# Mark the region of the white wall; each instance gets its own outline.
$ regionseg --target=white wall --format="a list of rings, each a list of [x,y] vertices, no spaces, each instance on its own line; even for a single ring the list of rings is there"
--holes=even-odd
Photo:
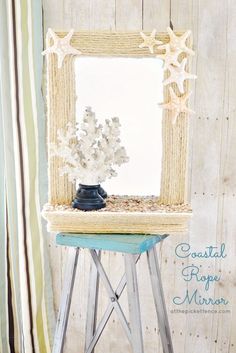
[[[207,296],[228,298],[229,302],[227,308],[232,313],[200,314],[169,314],[175,349],[176,353],[236,352],[236,297],[235,293],[236,279],[236,215],[236,150],[235,146],[236,136],[236,125],[235,121],[236,101],[235,79],[236,75],[236,2],[232,0],[225,1],[215,0],[142,0],[44,0],[44,12],[45,30],[49,27],[66,30],[72,27],[76,30],[151,30],[155,28],[159,31],[165,31],[171,18],[175,30],[192,29],[194,37],[194,46],[197,54],[194,60],[192,71],[198,74],[192,99],[196,114],[191,120],[190,138],[190,193],[194,214],[189,234],[185,236],[170,236],[159,248],[159,254],[168,310],[177,308],[172,301],[174,296],[183,295],[187,288],[191,291],[196,289],[202,290],[202,283],[185,282],[181,276],[182,269],[189,264],[201,265],[200,270],[203,274],[221,275],[221,281],[211,285]],[[72,317],[69,323],[69,327],[66,352],[75,353],[82,352],[86,302],[84,291],[87,283],[89,263],[87,254],[83,253],[81,258],[76,289],[72,305]],[[160,351],[160,344],[146,267],[146,262],[143,258],[139,266],[141,300],[143,312],[145,345],[148,353]],[[227,257],[223,259],[190,260],[177,258],[174,251],[177,244],[183,241],[190,243],[192,248],[199,251],[210,245],[218,245],[225,241]],[[99,345],[97,352],[108,352],[117,353],[123,351],[129,352],[129,346],[115,315]],[[53,235],[49,242],[53,278],[55,307],[58,308],[62,279],[65,251],[55,247]],[[113,276],[115,284],[121,272],[122,255],[104,254],[104,265]],[[107,301],[103,299],[100,304],[100,312],[105,308]]]

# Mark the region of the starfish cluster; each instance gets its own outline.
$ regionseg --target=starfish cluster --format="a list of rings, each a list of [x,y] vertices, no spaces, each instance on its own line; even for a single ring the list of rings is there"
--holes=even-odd
[[[187,107],[186,102],[190,95],[191,94],[185,94],[184,87],[184,81],[191,79],[196,79],[197,76],[190,73],[185,70],[187,62],[187,57],[194,55],[194,51],[186,45],[186,41],[191,34],[190,30],[186,31],[183,35],[177,36],[169,26],[167,30],[169,37],[169,42],[165,44],[162,43],[156,39],[156,30],[153,30],[150,36],[146,35],[142,32],[140,34],[143,39],[143,43],[138,46],[141,48],[148,48],[151,53],[154,54],[154,47],[157,47],[158,50],[165,50],[165,52],[161,54],[157,54],[156,57],[163,60],[163,69],[169,71],[169,76],[163,82],[164,86],[174,83],[176,84],[181,95],[180,96],[176,95],[170,86],[169,91],[170,101],[167,103],[161,103],[160,106],[164,109],[171,110],[172,123],[175,124],[178,117],[180,113],[195,113]],[[185,53],[185,57],[180,63],[179,57],[181,53]]]
[[[163,69],[169,71],[169,75],[163,82],[164,86],[174,83],[177,85],[179,91],[182,96],[176,95],[171,87],[169,89],[170,102],[166,103],[161,103],[160,106],[164,109],[170,110],[172,113],[172,120],[173,124],[176,122],[177,118],[180,113],[193,113],[193,111],[187,108],[186,103],[189,96],[184,93],[184,84],[185,80],[196,79],[197,76],[186,71],[185,69],[187,62],[187,57],[194,55],[194,51],[185,44],[191,33],[190,29],[180,36],[177,36],[169,26],[167,32],[169,36],[169,42],[165,44],[156,39],[156,29],[153,30],[150,35],[140,32],[143,42],[138,46],[141,48],[148,48],[153,55],[155,46],[159,50],[164,50],[165,52],[155,56],[163,61]],[[74,32],[72,28],[65,37],[61,38],[51,29],[49,27],[48,36],[53,39],[54,44],[41,53],[45,55],[53,53],[57,55],[58,61],[58,68],[61,68],[64,60],[67,55],[81,55],[80,51],[72,47],[70,43]],[[179,59],[180,53],[184,53],[185,56],[180,63]]]

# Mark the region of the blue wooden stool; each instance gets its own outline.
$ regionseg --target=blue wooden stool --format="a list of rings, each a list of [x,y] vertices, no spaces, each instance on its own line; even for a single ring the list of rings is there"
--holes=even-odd
[[[164,353],[173,353],[173,348],[165,303],[159,267],[155,247],[156,244],[168,236],[166,235],[130,235],[108,234],[68,234],[62,233],[57,235],[56,240],[56,244],[71,247],[69,250],[60,307],[57,322],[52,353],[62,353],[66,331],[77,264],[79,252],[79,248],[89,248],[92,259],[92,263],[90,275],[87,317],[86,327],[85,348],[84,353],[94,353],[94,348],[100,337],[114,309],[115,310],[133,349],[133,353],[143,353],[143,340],[137,279],[136,264],[142,252],[146,252],[151,280],[153,294],[157,315],[161,339]],[[115,291],[114,291],[106,274],[100,260],[101,254],[101,250],[114,251],[124,253],[125,265],[125,273],[121,279]],[[108,306],[99,324],[96,323],[97,315],[97,303],[99,287],[99,277],[101,278],[108,294],[110,301]],[[130,324],[128,323],[119,303],[119,298],[127,284]]]

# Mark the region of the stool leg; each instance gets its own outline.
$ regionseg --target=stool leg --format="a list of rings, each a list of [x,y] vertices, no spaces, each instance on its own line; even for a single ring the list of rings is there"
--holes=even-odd
[[[72,293],[74,284],[75,277],[78,258],[79,252],[79,248],[69,248],[68,253],[67,260],[66,269],[64,277],[64,281],[59,311],[57,321],[52,353],[62,353],[63,351],[64,342],[67,326],[71,302]]]
[[[164,353],[173,353],[173,348],[168,319],[165,303],[160,271],[155,247],[154,246],[151,250],[147,251],[147,256],[149,269],[151,280],[153,294],[157,315],[162,344]]]
[[[96,266],[92,260],[91,263],[90,271],[89,288],[88,300],[87,311],[86,328],[85,347],[85,352],[87,352],[87,350],[92,340],[95,333],[96,328],[97,314],[98,294],[99,290],[99,275]],[[100,259],[101,255],[101,251],[98,251],[98,258]],[[94,353],[94,349],[90,352]]]
[[[127,290],[129,307],[130,319],[130,326],[132,339],[132,343],[133,353],[143,353],[143,343],[142,330],[141,321],[140,308],[138,288],[137,277],[136,267],[135,262],[136,264],[136,259],[135,255],[129,254],[125,254],[125,268],[127,283]]]

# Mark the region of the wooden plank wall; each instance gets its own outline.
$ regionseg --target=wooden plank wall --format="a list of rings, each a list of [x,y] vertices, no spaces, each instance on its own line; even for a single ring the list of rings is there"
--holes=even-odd
[[[215,0],[44,0],[43,4],[45,32],[49,26],[57,30],[66,30],[72,28],[76,30],[151,30],[155,28],[159,31],[165,31],[171,20],[175,30],[192,29],[194,38],[194,44],[197,54],[194,59],[192,71],[198,74],[192,101],[196,114],[191,120],[190,135],[190,193],[194,214],[189,235],[178,237],[172,236],[160,247],[159,254],[168,310],[176,309],[171,298],[183,294],[187,287],[190,292],[196,289],[202,290],[202,284],[194,282],[184,282],[181,276],[181,270],[189,264],[199,265],[201,273],[221,275],[222,280],[216,284],[212,284],[206,295],[214,297],[226,297],[229,301],[227,308],[231,313],[201,314],[169,314],[175,349],[175,353],[236,353],[236,347],[236,230],[236,150],[235,146],[236,136],[236,91],[235,87],[236,69],[236,2],[232,0],[225,1]],[[89,261],[88,254],[83,252],[79,261],[78,279],[72,304],[72,314],[69,324],[68,338],[66,342],[66,352],[74,353],[83,352],[83,335],[86,305]],[[160,352],[159,333],[154,313],[149,280],[146,268],[146,260],[142,259],[139,265],[140,288],[143,313],[145,346],[148,353]],[[219,244],[225,242],[227,255],[226,259],[184,260],[175,257],[174,252],[176,245],[182,241],[190,243],[192,249],[203,250],[206,246]],[[130,352],[129,345],[114,314],[96,352]],[[54,303],[57,311],[61,288],[66,250],[55,247],[53,234],[49,243],[54,292]],[[111,254],[103,256],[105,268],[113,275],[113,283],[117,283],[122,272],[122,255]],[[99,306],[100,316],[108,300],[102,299]],[[125,296],[121,302],[125,303]]]

